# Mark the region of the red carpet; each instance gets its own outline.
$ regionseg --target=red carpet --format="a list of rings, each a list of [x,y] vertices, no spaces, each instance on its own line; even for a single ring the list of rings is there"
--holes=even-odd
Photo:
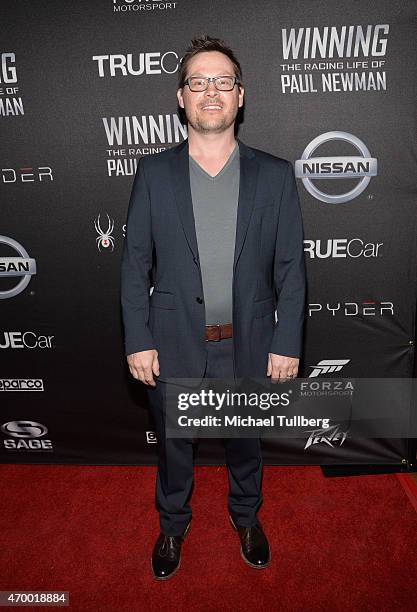
[[[417,512],[417,473],[411,473],[409,474],[397,474],[397,477],[400,481],[411,502]]]
[[[155,582],[150,573],[151,548],[159,532],[154,500],[155,467],[4,466],[0,467],[2,479],[1,513],[0,590],[70,590],[70,610],[102,612],[171,611],[316,611],[395,612],[417,610],[417,514],[397,475],[384,475],[325,479],[318,467],[265,467],[264,472],[264,503],[259,516],[272,544],[272,566],[264,570],[254,570],[246,566],[240,557],[237,536],[228,523],[226,508],[227,481],[225,468],[196,468],[196,485],[193,498],[193,522],[183,549],[182,566],[171,581]]]

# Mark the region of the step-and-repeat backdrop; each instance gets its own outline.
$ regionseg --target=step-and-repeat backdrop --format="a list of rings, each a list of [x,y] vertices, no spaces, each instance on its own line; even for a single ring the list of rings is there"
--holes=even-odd
[[[245,143],[290,160],[295,166],[305,228],[305,254],[308,278],[308,300],[302,374],[317,391],[322,379],[349,377],[411,377],[414,355],[416,286],[416,78],[416,5],[414,1],[348,3],[341,1],[228,0],[177,0],[173,2],[145,0],[3,1],[0,9],[2,27],[0,87],[1,160],[0,293],[0,460],[4,462],[42,462],[154,464],[156,441],[142,386],[129,378],[124,356],[119,298],[120,267],[128,202],[138,159],[177,145],[187,137],[186,126],[181,123],[176,102],[177,70],[191,37],[205,33],[226,39],[241,60],[247,99],[238,135]],[[266,463],[374,462],[399,464],[408,456],[406,439],[350,440],[343,431],[319,432],[307,449],[304,440],[265,440],[263,446]],[[197,463],[223,462],[222,444],[217,440],[201,440]]]

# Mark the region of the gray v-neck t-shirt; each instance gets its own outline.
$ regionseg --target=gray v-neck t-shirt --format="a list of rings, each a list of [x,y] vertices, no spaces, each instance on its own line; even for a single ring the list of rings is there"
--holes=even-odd
[[[240,167],[239,147],[238,143],[226,163],[218,174],[212,177],[189,155],[190,183],[201,272],[202,276],[206,317],[206,324],[232,323],[232,296],[233,266],[239,191]]]

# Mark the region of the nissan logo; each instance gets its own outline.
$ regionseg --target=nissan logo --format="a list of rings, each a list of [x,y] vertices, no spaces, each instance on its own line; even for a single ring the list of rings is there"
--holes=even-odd
[[[372,157],[366,145],[358,138],[350,133],[339,131],[331,131],[320,135],[310,142],[305,149],[300,159],[295,161],[295,174],[297,178],[301,178],[305,189],[314,197],[322,202],[336,204],[345,203],[359,196],[367,187],[372,177],[377,175],[377,159]],[[319,157],[313,155],[319,146],[330,141],[341,141],[348,142],[356,148],[360,155],[354,156]],[[312,179],[347,179],[345,178],[360,179],[354,188],[346,193],[335,195],[326,193],[313,184]]]
[[[4,244],[14,249],[20,255],[17,257],[0,257],[0,277],[20,277],[19,282],[11,289],[3,291],[0,290],[0,299],[5,299],[14,297],[23,291],[29,284],[32,275],[36,274],[36,263],[34,259],[29,257],[28,253],[23,246],[13,239],[5,236],[0,236],[0,244]]]

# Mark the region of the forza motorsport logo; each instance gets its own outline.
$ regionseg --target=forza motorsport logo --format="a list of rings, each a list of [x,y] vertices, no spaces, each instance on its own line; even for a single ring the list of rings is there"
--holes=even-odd
[[[321,397],[352,396],[354,389],[354,383],[350,380],[336,380],[324,380],[314,381],[306,380],[301,382],[300,391],[300,397]],[[339,363],[334,360],[322,360],[315,366],[308,366],[314,368],[319,368],[319,374],[324,370],[323,366],[325,361],[327,362],[325,366],[325,371],[329,373],[330,369],[326,366],[339,366],[341,361],[348,363],[351,360],[337,360]]]
[[[143,14],[152,11],[171,10],[177,8],[178,1],[171,2],[148,0],[113,0],[113,13],[119,13],[134,12]]]
[[[7,451],[46,452],[53,452],[52,440],[43,438],[48,432],[47,426],[37,422],[24,420],[18,421],[12,421],[5,423],[1,426],[1,430],[4,435],[9,437],[3,441],[4,447]]]
[[[330,373],[338,372],[346,365],[350,362],[350,359],[326,359],[319,361],[315,366],[308,366],[313,369],[309,376],[310,377],[316,377],[320,375],[326,375]]]
[[[315,198],[323,202],[334,204],[345,203],[359,196],[367,187],[372,177],[377,176],[377,159],[371,156],[369,149],[361,140],[352,134],[340,131],[330,131],[316,137],[309,143],[303,152],[300,159],[295,162],[295,176],[301,179],[306,190]],[[314,156],[315,151],[322,145],[330,141],[342,141],[351,144],[360,155],[348,156]],[[345,193],[337,194],[327,193],[315,185],[312,181],[322,179],[353,179],[357,181],[354,187]]]
[[[12,288],[4,289],[0,286],[0,299],[5,299],[14,297],[21,293],[28,285],[32,276],[36,274],[36,263],[35,259],[31,258],[23,246],[13,239],[5,236],[0,236],[0,243],[12,248],[18,255],[14,257],[6,257],[0,256],[0,277],[16,278],[17,282]]]

